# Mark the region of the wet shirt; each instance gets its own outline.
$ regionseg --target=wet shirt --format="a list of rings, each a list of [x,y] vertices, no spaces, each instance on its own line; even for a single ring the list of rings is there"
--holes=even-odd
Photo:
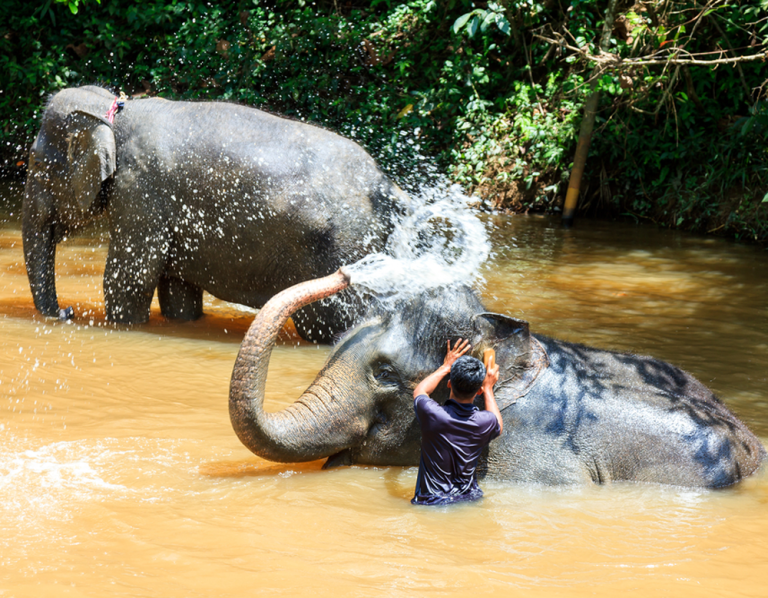
[[[426,395],[420,395],[415,399],[414,408],[421,428],[422,438],[421,457],[413,504],[436,505],[481,498],[483,494],[477,483],[476,476],[477,461],[484,447],[500,434],[500,427],[494,413],[479,410],[476,406],[461,404],[451,398],[442,406]]]

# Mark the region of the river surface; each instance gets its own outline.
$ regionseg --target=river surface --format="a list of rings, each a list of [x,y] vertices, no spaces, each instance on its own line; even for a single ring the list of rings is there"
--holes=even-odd
[[[766,596],[768,577],[768,475],[764,471],[733,488],[711,491],[628,483],[558,488],[484,482],[485,497],[480,503],[443,508],[411,507],[416,468],[355,467],[321,471],[321,462],[280,466],[255,457],[240,444],[230,425],[227,408],[229,379],[238,348],[254,312],[206,297],[204,319],[183,325],[162,320],[156,302],[149,324],[128,329],[105,324],[101,281],[108,237],[98,229],[60,245],[56,257],[61,306],[73,305],[78,317],[69,324],[43,319],[34,310],[23,261],[16,191],[0,220],[0,596],[107,596],[183,598],[218,596],[617,596]],[[489,308],[529,320],[532,331],[601,347],[652,355],[685,368],[709,386],[765,441],[768,436],[768,273],[765,250],[638,225],[581,221],[569,232],[547,217],[492,217],[494,254],[486,269],[482,293]],[[272,357],[266,407],[273,411],[290,404],[315,377],[330,349],[302,343],[287,330]]]

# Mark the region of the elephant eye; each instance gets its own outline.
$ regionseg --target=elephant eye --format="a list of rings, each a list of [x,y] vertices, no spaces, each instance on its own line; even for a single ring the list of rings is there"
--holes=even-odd
[[[377,381],[384,382],[391,382],[395,380],[397,376],[394,367],[385,363],[383,363],[378,366],[377,370],[374,375],[374,377]]]

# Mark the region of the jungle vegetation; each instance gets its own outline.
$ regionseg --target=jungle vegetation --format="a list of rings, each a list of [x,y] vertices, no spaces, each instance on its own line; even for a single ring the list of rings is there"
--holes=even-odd
[[[0,5],[0,155],[7,169],[22,168],[47,96],[64,87],[97,83],[132,96],[157,95],[168,98],[223,99],[256,106],[331,128],[362,143],[393,176],[406,187],[433,170],[444,173],[480,198],[480,205],[499,210],[555,212],[562,209],[586,98],[599,91],[595,123],[581,187],[579,215],[618,216],[765,243],[768,237],[768,0],[502,0],[485,2],[462,0],[75,0],[4,0]],[[601,48],[601,34],[609,5],[614,21]]]

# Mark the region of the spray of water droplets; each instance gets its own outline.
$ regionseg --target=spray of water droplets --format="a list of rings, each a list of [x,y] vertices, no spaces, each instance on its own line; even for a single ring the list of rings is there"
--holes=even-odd
[[[482,282],[480,268],[490,254],[491,248],[486,227],[469,205],[471,198],[464,194],[459,186],[443,183],[423,189],[412,196],[412,202],[406,213],[397,220],[384,252],[372,254],[342,269],[350,278],[351,286],[354,290],[372,293],[383,303],[393,305],[398,301],[432,288],[445,287],[461,283],[470,285]]]

